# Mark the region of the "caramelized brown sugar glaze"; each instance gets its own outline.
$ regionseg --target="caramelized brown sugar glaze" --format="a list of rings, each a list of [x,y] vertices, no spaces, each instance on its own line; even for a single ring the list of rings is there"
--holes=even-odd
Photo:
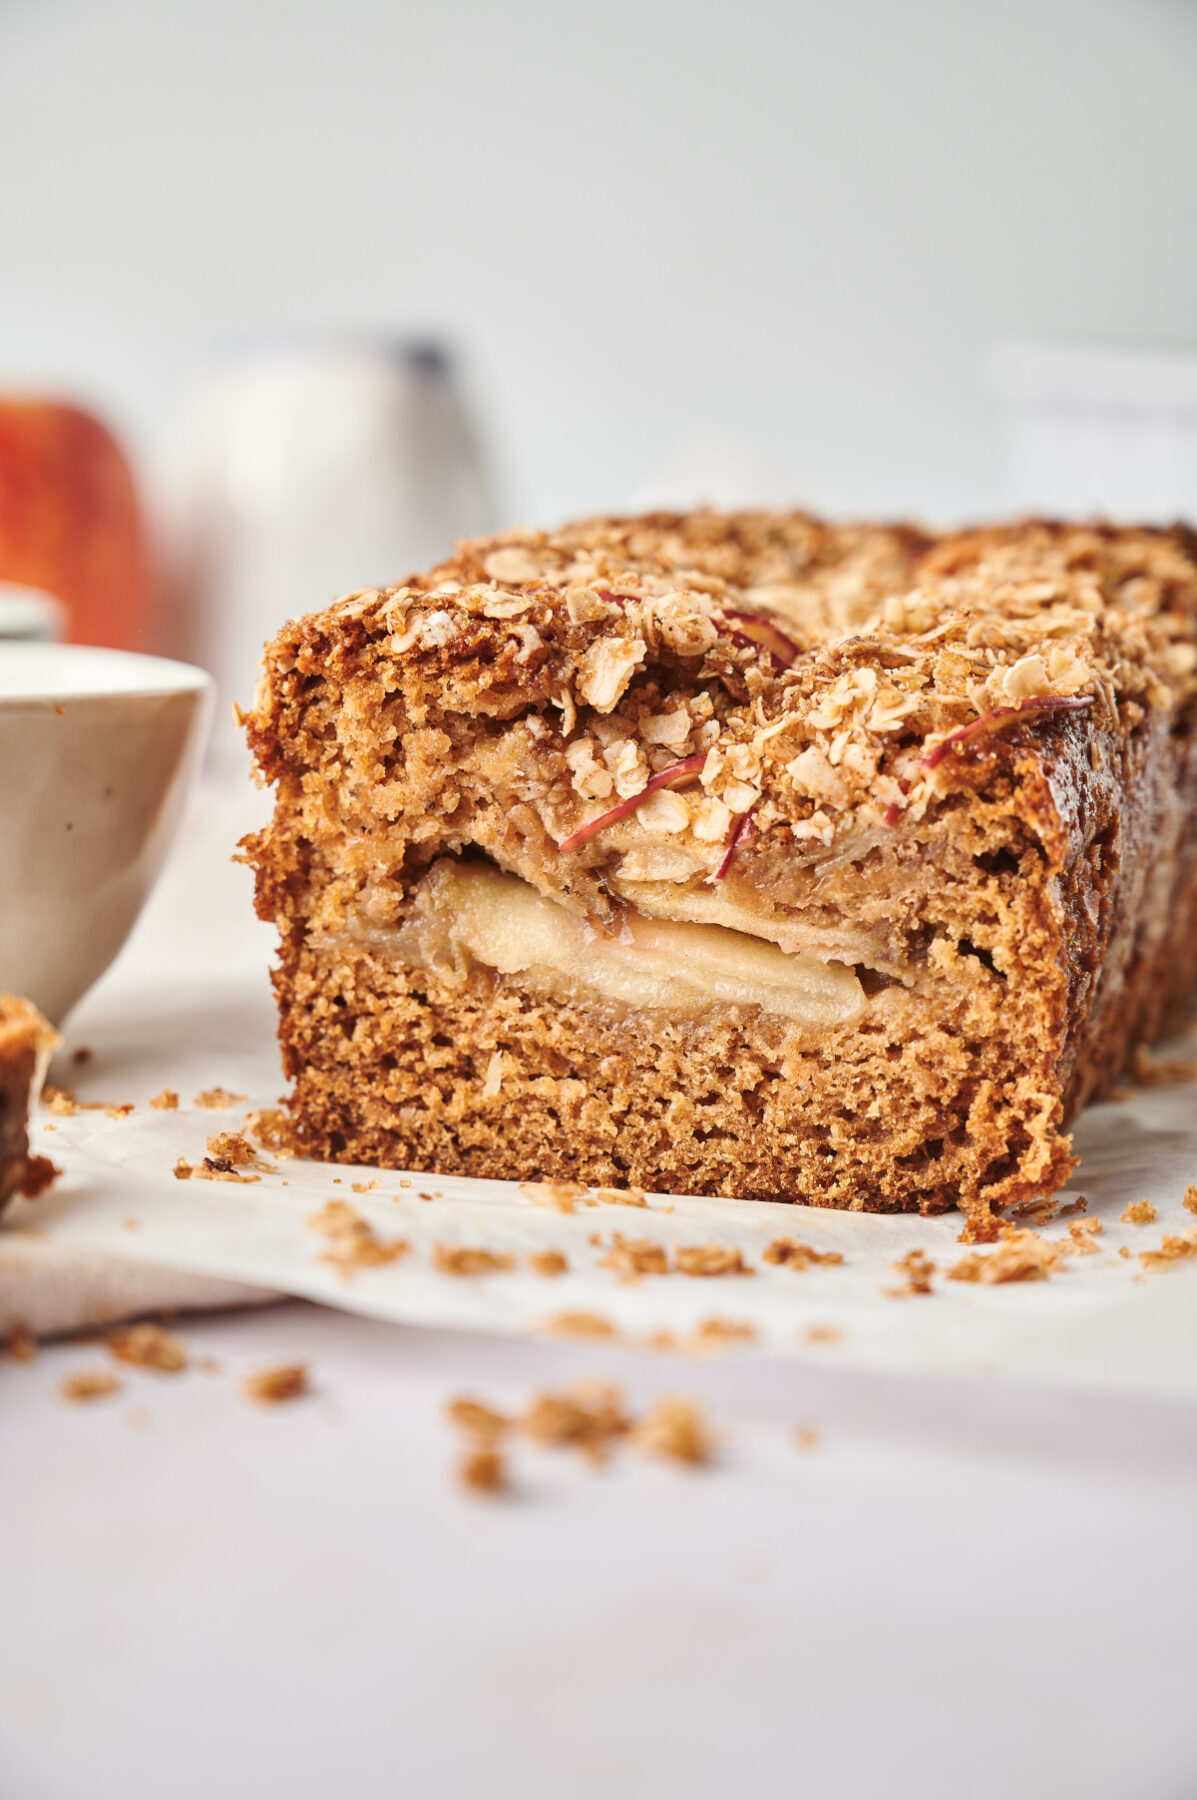
[[[1064,1126],[1079,1104],[1108,1085],[1194,979],[1194,571],[1186,535],[1030,524],[934,541],[908,529],[830,528],[803,516],[692,517],[593,523],[464,546],[452,563],[395,589],[356,596],[286,628],[270,649],[248,730],[263,775],[277,786],[275,819],[247,848],[258,873],[258,910],[279,925],[281,1034],[297,1142],[314,1155],[480,1175],[565,1177],[863,1208],[938,1210],[961,1202],[981,1228],[995,1207],[1061,1185],[1073,1164]],[[857,972],[867,1004],[849,1024],[813,1029],[726,1001],[693,1018],[535,986],[477,963],[418,967],[395,951],[438,859],[483,856],[602,933],[617,933],[627,908],[661,918],[709,918]],[[702,770],[564,853],[557,846],[682,762]],[[739,628],[768,618],[779,654]],[[719,880],[732,831],[751,819]]]

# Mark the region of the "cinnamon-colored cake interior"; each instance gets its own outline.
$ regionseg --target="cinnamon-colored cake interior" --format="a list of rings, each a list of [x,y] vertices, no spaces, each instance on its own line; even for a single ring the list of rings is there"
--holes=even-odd
[[[801,515],[699,515],[606,521],[466,545],[442,568],[294,622],[269,649],[248,732],[263,775],[278,789],[274,822],[249,843],[261,913],[281,930],[276,984],[295,1142],[307,1155],[446,1173],[562,1179],[869,1209],[938,1211],[960,1203],[982,1236],[1002,1206],[1060,1187],[1073,1167],[1068,1122],[1183,1005],[1197,975],[1194,693],[1197,574],[1187,533],[1027,524],[935,539],[907,528],[830,527]]]

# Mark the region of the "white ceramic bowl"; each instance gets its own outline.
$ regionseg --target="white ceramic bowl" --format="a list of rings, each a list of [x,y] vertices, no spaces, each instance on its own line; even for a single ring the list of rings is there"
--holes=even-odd
[[[23,994],[57,1023],[105,970],[121,947],[158,875],[181,815],[210,721],[213,683],[203,671],[182,663],[120,651],[60,644],[0,643],[0,990]]]

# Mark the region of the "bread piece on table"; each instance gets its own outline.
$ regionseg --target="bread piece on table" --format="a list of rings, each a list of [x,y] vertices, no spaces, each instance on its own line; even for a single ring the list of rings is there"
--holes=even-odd
[[[983,1235],[996,1208],[1061,1186],[1073,1165],[1067,1123],[1183,1005],[1197,976],[1197,736],[1194,732],[1197,572],[1189,533],[1027,522],[935,538],[906,527],[833,527],[802,515],[698,515],[600,521],[466,544],[441,568],[289,624],[270,647],[247,731],[263,777],[278,788],[273,823],[246,845],[257,872],[257,908],[282,934],[276,985],[295,1139],[307,1155],[448,1173],[569,1179],[863,1209],[938,1211],[960,1202]]]
[[[39,1094],[52,1051],[59,1040],[53,1029],[32,1004],[17,997],[0,994],[0,1209],[25,1185],[29,1174],[28,1118],[30,1106]]]

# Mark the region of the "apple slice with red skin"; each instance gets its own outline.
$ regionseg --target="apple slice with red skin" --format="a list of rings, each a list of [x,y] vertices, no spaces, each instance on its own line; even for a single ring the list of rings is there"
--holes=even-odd
[[[633,814],[649,795],[663,789],[674,789],[693,784],[698,780],[706,761],[706,754],[697,754],[683,759],[654,774],[644,786],[634,794],[569,835],[557,847],[562,854],[569,854],[583,847],[600,831]]]
[[[1044,695],[1031,696],[1013,704],[992,709],[968,724],[954,730],[920,760],[917,770],[931,772],[949,755],[960,748],[994,734],[1016,720],[1030,716],[1048,716],[1057,712],[1086,710],[1095,704],[1095,695]],[[896,802],[890,804],[883,815],[883,823],[891,827],[896,825],[902,811]]]
[[[799,655],[798,646],[785,634],[775,622],[763,615],[731,609],[722,608],[723,619],[735,622],[731,634],[741,645],[748,643],[765,649],[781,668],[790,668]]]
[[[724,854],[716,870],[706,878],[707,884],[712,885],[723,880],[727,875],[738,849],[755,834],[756,828],[752,818],[754,808],[736,818],[731,827],[726,841]]]

